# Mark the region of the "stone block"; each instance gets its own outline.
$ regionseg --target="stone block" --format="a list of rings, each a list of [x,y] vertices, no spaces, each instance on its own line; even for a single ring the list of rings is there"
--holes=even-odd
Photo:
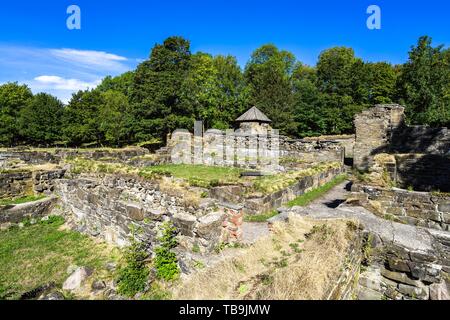
[[[131,219],[135,221],[143,221],[145,217],[143,208],[141,206],[134,204],[126,204],[126,210],[127,216]]]
[[[360,287],[358,291],[358,300],[371,300],[369,301],[382,300],[383,298],[383,294],[380,292],[376,291],[372,289]]]
[[[446,203],[442,203],[438,205],[438,211],[446,213],[450,213],[450,202]]]
[[[204,238],[208,240],[212,240],[220,237],[223,227],[223,223],[226,215],[219,213],[211,213],[199,219],[196,232],[198,236]]]
[[[417,280],[414,280],[408,277],[409,276],[405,273],[401,273],[388,270],[384,268],[382,269],[381,270],[381,275],[389,279],[400,283],[407,284],[413,286],[420,286],[421,282]]]
[[[407,261],[394,257],[388,257],[388,261],[389,269],[390,269],[394,271],[406,272],[410,272],[411,271]]]
[[[443,282],[431,284],[429,288],[430,292],[430,299],[433,300],[450,300],[450,289],[448,284],[444,281],[441,281]]]
[[[441,278],[441,276],[442,266],[435,264],[426,264],[410,263],[411,273],[414,278],[419,279],[423,281],[434,283],[440,282]]]
[[[181,234],[186,236],[193,237],[194,235],[194,229],[197,222],[197,220],[195,216],[184,213],[177,213],[177,214],[173,216],[173,221],[175,226],[179,229]]]
[[[409,285],[406,285],[401,283],[398,287],[398,291],[410,297],[422,300],[428,300],[429,298],[429,288],[423,285],[418,287]]]

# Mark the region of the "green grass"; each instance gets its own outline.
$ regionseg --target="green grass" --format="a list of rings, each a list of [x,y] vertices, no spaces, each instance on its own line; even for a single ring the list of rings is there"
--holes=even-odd
[[[205,187],[206,188],[222,184],[229,184],[238,182],[240,178],[240,174],[243,170],[237,168],[227,167],[222,167],[199,165],[175,165],[168,164],[166,165],[159,165],[146,168],[140,172],[140,175],[145,176],[153,173],[170,175],[174,177],[186,180],[193,186]]]
[[[65,220],[60,217],[52,217],[47,222],[43,222],[20,229],[16,227],[0,233],[0,299],[18,299],[23,293],[53,281],[57,286],[61,286],[64,280],[68,277],[66,271],[69,265],[87,266],[98,270],[104,266],[106,262],[116,260],[114,253],[106,244],[98,244],[88,237],[77,232],[60,230]]]
[[[312,176],[318,173],[326,171],[333,168],[339,168],[341,163],[335,162],[331,162],[329,163],[321,163],[314,166],[310,168],[299,170],[292,171],[275,175],[271,175],[258,178],[255,182],[253,188],[255,191],[264,193],[265,194],[270,194],[286,188],[297,183],[300,178],[308,176]]]
[[[4,199],[0,200],[0,205],[15,205],[20,204],[37,201],[43,199],[47,197],[43,195],[41,196],[29,196],[23,197],[16,199]]]
[[[245,215],[244,217],[244,221],[249,222],[264,222],[273,217],[279,214],[278,213],[276,210],[274,210],[272,211],[264,214],[256,215]]]
[[[325,184],[320,187],[313,190],[298,197],[292,201],[288,202],[287,205],[288,207],[299,206],[306,206],[313,201],[318,198],[322,196],[332,189],[333,188],[338,185],[345,181],[347,178],[347,174],[343,174],[338,176],[329,182]]]

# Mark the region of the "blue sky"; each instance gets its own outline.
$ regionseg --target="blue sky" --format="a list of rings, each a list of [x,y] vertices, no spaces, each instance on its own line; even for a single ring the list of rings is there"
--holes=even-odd
[[[279,47],[293,52],[300,61],[314,66],[321,51],[332,46],[352,46],[359,57],[369,61],[388,61],[394,63],[403,63],[407,58],[408,51],[421,35],[430,35],[436,44],[450,45],[450,0],[411,1],[401,0],[312,0],[308,1],[292,0],[187,0],[183,1],[157,0],[70,0],[51,0],[29,1],[17,0],[0,3],[0,83],[15,81],[28,84],[34,92],[43,91],[52,93],[66,102],[74,91],[95,86],[108,74],[115,75],[134,68],[141,60],[147,58],[152,47],[172,35],[182,35],[191,41],[193,51],[203,51],[214,54],[230,54],[236,56],[243,67],[253,50],[265,43],[273,43]],[[373,3],[381,8],[382,30],[369,30],[366,26],[366,8]],[[81,30],[68,30],[66,26],[66,8],[74,3],[81,8]]]

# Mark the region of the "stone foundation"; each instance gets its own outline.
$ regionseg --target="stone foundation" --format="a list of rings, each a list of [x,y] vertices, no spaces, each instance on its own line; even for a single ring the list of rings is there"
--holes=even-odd
[[[187,206],[186,201],[181,194],[177,195],[170,195],[162,191],[157,181],[150,181],[131,176],[106,175],[95,177],[79,177],[69,180],[64,179],[58,181],[56,192],[60,197],[61,203],[80,231],[103,238],[108,242],[121,246],[128,244],[130,238],[133,234],[141,240],[147,242],[151,247],[155,244],[160,225],[165,221],[171,220],[179,231],[183,242],[187,248],[195,243],[208,250],[212,249],[221,240],[224,217],[210,200],[204,198],[199,207]]]
[[[444,194],[437,194],[422,192],[416,192],[398,189],[386,189],[378,187],[368,186],[354,185],[351,190],[355,192],[352,197],[358,199],[361,205],[385,218],[412,225],[440,230],[450,231],[450,195]]]
[[[450,262],[449,258],[450,248],[450,237],[448,233],[438,232],[432,232],[434,251],[415,251],[392,243],[386,244],[377,236],[373,234],[367,234],[367,246],[365,250],[366,263],[368,267],[361,273],[359,280],[358,298],[362,300],[378,300],[382,299],[403,300],[417,299],[422,300],[450,300],[450,284],[449,280]]]
[[[36,201],[22,204],[14,205],[10,205],[0,206],[0,224],[11,223],[19,223],[28,218],[41,218],[51,213],[52,210],[57,201],[57,199],[53,197]]]
[[[280,207],[284,204],[295,199],[299,196],[325,184],[344,172],[344,167],[334,169],[330,169],[324,172],[318,173],[312,176],[301,177],[295,184],[284,189],[268,195],[249,196],[245,196],[245,187],[237,185],[235,186],[220,186],[211,189],[210,194],[211,197],[223,202],[233,203],[242,205],[245,214],[253,215],[265,213],[269,212]]]
[[[29,196],[35,194],[37,195],[42,194],[50,195],[54,191],[55,185],[55,181],[64,177],[66,171],[62,169],[56,170],[42,170],[33,172],[29,171],[0,173],[0,199],[14,199]]]

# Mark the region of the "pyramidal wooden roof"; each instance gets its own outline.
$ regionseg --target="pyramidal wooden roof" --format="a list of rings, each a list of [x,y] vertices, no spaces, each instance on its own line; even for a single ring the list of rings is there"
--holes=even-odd
[[[271,123],[272,121],[262,112],[256,107],[253,107],[250,109],[238,118],[237,117],[236,122],[260,122]]]

